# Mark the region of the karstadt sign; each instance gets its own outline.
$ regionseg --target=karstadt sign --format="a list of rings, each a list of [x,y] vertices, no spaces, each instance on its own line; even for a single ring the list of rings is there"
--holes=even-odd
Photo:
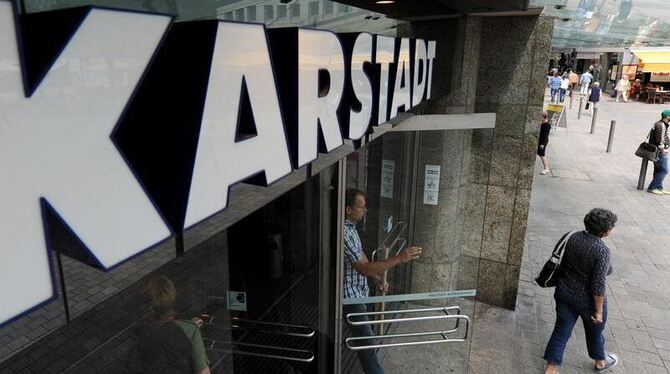
[[[330,152],[343,144],[343,139],[361,139],[371,126],[379,125],[431,97],[431,82],[436,43],[429,41],[303,29],[266,30],[263,25],[213,21],[173,23],[170,16],[88,7],[18,16],[11,1],[0,0],[0,168],[3,178],[0,189],[0,236],[2,240],[0,268],[0,326],[56,298],[50,255],[52,248],[46,216],[54,217],[76,237],[84,253],[68,252],[63,253],[107,271],[168,237],[203,220],[227,207],[229,186],[239,182],[269,184],[316,159],[319,152]]]

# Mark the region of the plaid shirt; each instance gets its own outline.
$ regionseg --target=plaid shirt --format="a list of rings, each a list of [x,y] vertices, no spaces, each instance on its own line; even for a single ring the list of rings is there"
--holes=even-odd
[[[367,279],[365,276],[354,269],[353,264],[364,258],[364,255],[359,235],[356,228],[356,224],[349,220],[345,220],[344,231],[344,262],[345,266],[344,279],[344,298],[359,298],[368,297],[369,289]]]

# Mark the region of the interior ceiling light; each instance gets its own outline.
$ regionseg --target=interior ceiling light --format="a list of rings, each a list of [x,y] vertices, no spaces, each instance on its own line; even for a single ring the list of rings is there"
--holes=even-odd
[[[394,0],[378,0],[374,3],[379,4],[392,4],[396,1]]]

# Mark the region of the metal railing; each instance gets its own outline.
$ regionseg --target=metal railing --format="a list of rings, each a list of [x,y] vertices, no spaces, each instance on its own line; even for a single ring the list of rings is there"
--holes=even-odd
[[[352,337],[345,339],[345,346],[352,351],[360,350],[384,348],[433,344],[442,344],[452,342],[465,342],[468,337],[470,319],[468,316],[460,314],[461,310],[457,305],[452,307],[443,307],[399,310],[376,312],[352,313],[346,315],[346,322],[353,326],[382,324],[389,323],[402,323],[422,321],[441,320],[455,320],[456,324],[454,328],[444,330],[424,331],[408,333],[394,334],[381,334],[377,335]],[[363,316],[368,317],[389,314],[400,314],[404,315],[408,314],[425,313],[430,312],[441,312],[444,314],[426,316],[393,318],[373,320],[354,321],[353,318]],[[390,342],[377,344],[359,345],[352,345],[353,342],[362,341],[369,341],[390,340],[402,338],[413,338],[416,337],[433,337],[438,339],[398,342],[394,343]],[[466,322],[463,337],[451,338],[447,335],[458,331],[461,319]],[[456,314],[449,314],[450,311],[456,311]]]
[[[313,361],[315,357],[313,350],[272,345],[268,345],[224,340],[219,340],[208,338],[202,339],[209,343],[205,348],[214,351],[242,355],[282,360],[302,362],[308,363]],[[279,336],[286,336],[307,339],[313,338],[316,334],[315,330],[309,326],[288,324],[245,319],[235,317],[231,318],[232,324],[228,327],[215,323],[213,317],[205,324],[206,328],[230,330],[248,330],[255,333],[269,334]],[[228,345],[238,347],[245,347],[269,350],[273,353],[252,352],[240,349],[221,348],[220,345]]]
[[[228,341],[221,341],[209,339],[202,339],[209,343],[205,348],[211,351],[258,357],[290,361],[309,363],[313,361],[315,357],[313,351],[305,349],[301,349],[259,344]],[[218,348],[214,346],[220,344],[242,347],[247,347],[264,349],[281,352],[284,354],[278,354],[254,352],[238,349]]]

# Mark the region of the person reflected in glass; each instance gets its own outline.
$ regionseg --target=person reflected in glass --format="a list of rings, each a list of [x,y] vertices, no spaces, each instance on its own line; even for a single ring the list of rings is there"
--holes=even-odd
[[[602,239],[608,236],[616,224],[617,216],[607,209],[596,208],[587,213],[584,219],[585,230],[574,234],[568,239],[560,265],[554,297],[556,306],[556,317],[555,326],[543,356],[547,363],[545,374],[556,374],[562,362],[565,349],[577,319],[581,317],[584,327],[587,350],[590,358],[594,360],[594,371],[603,373],[618,364],[617,354],[605,352],[605,339],[603,333],[607,320],[606,277],[613,272],[610,250]]]
[[[353,189],[346,190],[345,203],[344,246],[344,282],[343,286],[345,299],[367,298],[369,294],[368,278],[372,279],[380,290],[385,293],[388,289],[388,283],[383,281],[383,272],[398,266],[419,258],[422,251],[420,247],[413,246],[404,248],[396,255],[392,256],[385,260],[370,262],[364,252],[356,224],[363,220],[367,211],[365,194],[361,191]],[[374,349],[357,350],[360,364],[365,374],[380,374],[384,372]],[[366,304],[344,304],[344,316],[353,313],[363,313],[367,312]],[[373,332],[370,325],[351,326],[353,336],[372,336]],[[367,315],[353,318],[356,322],[368,321]],[[358,341],[359,345],[370,345],[375,344],[368,340]]]
[[[202,320],[195,318],[188,320],[176,319],[176,312],[172,309],[177,296],[177,292],[171,280],[164,276],[159,276],[149,280],[144,289],[151,312],[138,325],[135,330],[135,338],[136,342],[128,363],[128,372],[134,374],[160,373],[165,374],[211,374],[199,326],[203,325]]]

